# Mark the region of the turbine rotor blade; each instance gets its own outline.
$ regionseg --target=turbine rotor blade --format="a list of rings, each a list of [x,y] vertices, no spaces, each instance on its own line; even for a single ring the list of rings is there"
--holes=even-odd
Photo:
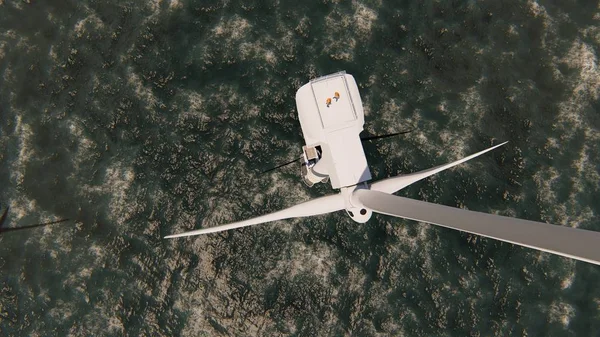
[[[445,170],[465,162],[481,155],[505,144],[509,142],[504,142],[464,158],[457,161],[435,167],[425,170],[413,173],[405,174],[389,178],[373,183],[370,188],[373,190],[392,194],[418,181]]]
[[[372,140],[382,139],[391,137],[408,133],[409,133],[415,130],[413,129],[411,129],[406,131],[395,133],[390,134],[375,136],[371,136],[363,138],[361,138],[362,143],[363,142],[367,141]]]
[[[285,163],[269,169],[261,172],[261,174],[262,174],[278,169],[291,164],[298,161],[299,160],[303,158],[301,157],[295,159]]]
[[[471,211],[410,199],[370,190],[359,190],[354,193],[364,206],[378,213],[419,221],[483,236],[530,248],[600,265],[600,232],[586,230],[496,215]]]
[[[335,194],[310,200],[283,210],[272,213],[247,220],[219,226],[190,231],[183,233],[165,236],[164,238],[173,238],[198,235],[224,231],[249,226],[279,220],[325,214],[344,209],[345,205],[344,199],[341,194]]]

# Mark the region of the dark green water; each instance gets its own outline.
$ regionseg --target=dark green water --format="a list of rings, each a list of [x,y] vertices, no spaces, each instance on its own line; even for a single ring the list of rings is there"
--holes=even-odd
[[[166,234],[248,218],[331,192],[330,186],[304,187],[295,166],[263,176],[256,173],[297,156],[303,143],[295,107],[294,92],[309,79],[344,69],[356,77],[367,113],[365,128],[372,135],[417,128],[412,134],[364,145],[374,180],[443,164],[508,139],[508,146],[401,191],[402,196],[600,231],[600,27],[600,9],[597,1],[314,1],[31,1],[0,1],[0,207],[10,206],[9,227],[66,217],[77,219],[75,224],[0,235],[0,331],[7,336],[293,335],[298,336],[600,336],[600,267],[410,221],[376,215],[367,225],[357,225],[342,213],[288,221],[190,239],[162,240]]]

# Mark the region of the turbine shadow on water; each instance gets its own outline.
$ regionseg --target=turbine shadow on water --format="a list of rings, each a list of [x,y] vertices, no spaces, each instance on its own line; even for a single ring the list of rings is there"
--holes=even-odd
[[[9,207],[7,207],[0,218],[0,234],[8,232],[20,231],[30,229],[50,226],[56,224],[64,223],[70,220],[69,218],[38,224],[28,225],[19,227],[11,228],[7,228],[3,226],[5,226],[5,222],[9,211]]]

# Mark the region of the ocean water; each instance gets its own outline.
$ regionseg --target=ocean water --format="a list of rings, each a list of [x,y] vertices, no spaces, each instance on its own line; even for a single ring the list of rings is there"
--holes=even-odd
[[[333,192],[328,184],[305,188],[294,166],[263,175],[259,172],[299,155],[303,142],[294,101],[295,91],[310,79],[345,69],[357,79],[366,111],[366,134],[382,134],[415,128],[410,134],[364,145],[374,180],[452,161],[502,141],[510,141],[505,147],[402,190],[400,195],[453,206],[600,231],[600,6],[598,1],[360,1],[176,1],[34,1],[0,0],[0,207],[11,206],[7,226],[13,227],[68,217],[71,224],[0,235],[0,331],[3,336],[249,336],[600,336],[600,267],[412,221],[375,215],[366,225],[355,224],[343,213],[284,221],[190,239],[163,240],[164,235],[248,218]]]

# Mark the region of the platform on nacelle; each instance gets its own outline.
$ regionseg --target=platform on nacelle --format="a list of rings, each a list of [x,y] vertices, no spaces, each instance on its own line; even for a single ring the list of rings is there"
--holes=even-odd
[[[323,129],[336,129],[348,126],[348,124],[356,120],[357,116],[346,79],[345,74],[341,73],[319,78],[310,82],[310,84],[315,101],[323,103],[317,105]],[[339,93],[339,97],[335,98],[335,93]],[[330,99],[330,104],[326,103]]]

